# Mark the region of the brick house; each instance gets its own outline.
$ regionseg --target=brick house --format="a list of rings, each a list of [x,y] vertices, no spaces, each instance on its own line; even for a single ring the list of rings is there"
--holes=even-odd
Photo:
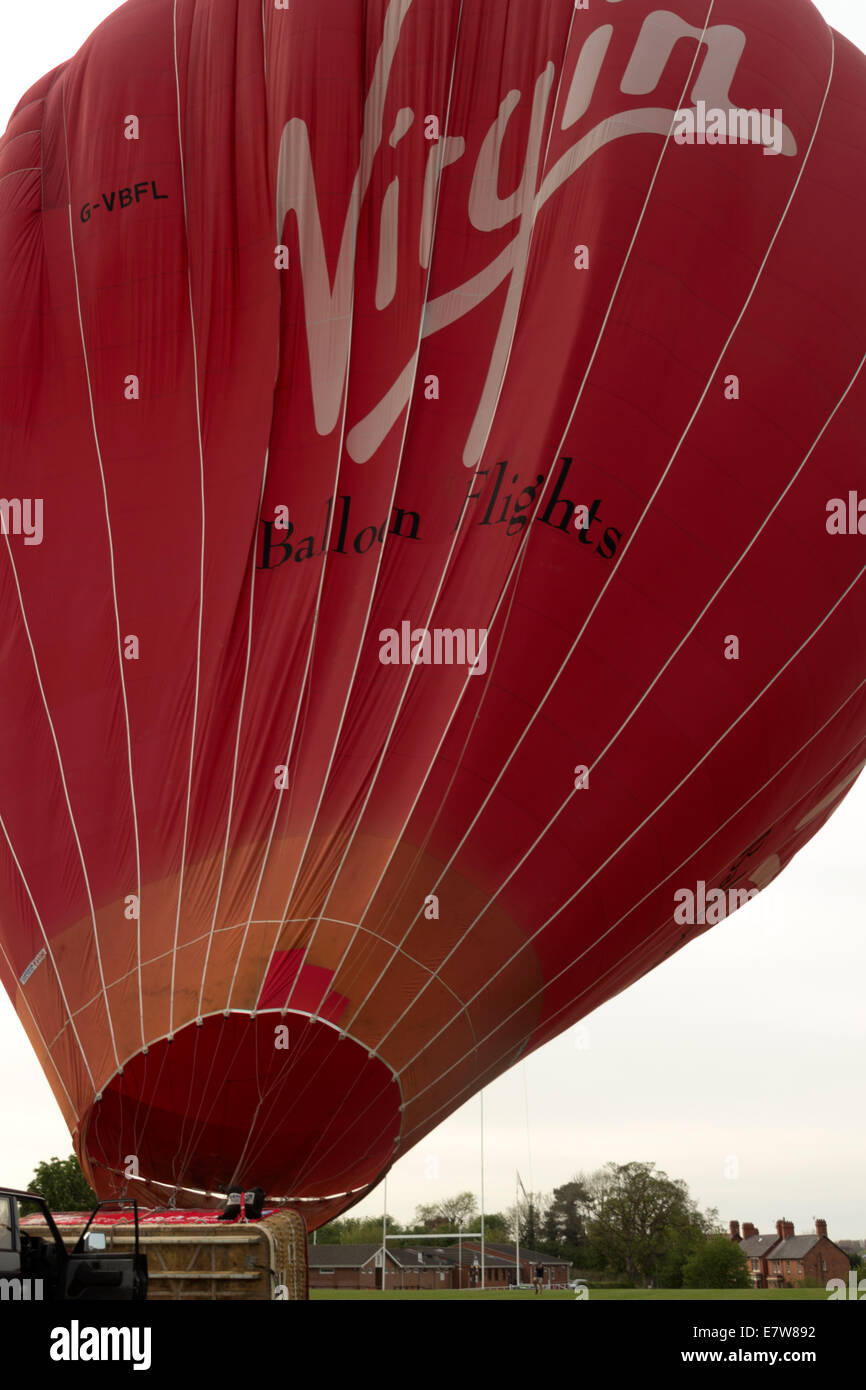
[[[445,1252],[454,1263],[454,1288],[481,1288],[481,1240],[463,1240],[459,1256],[457,1244]],[[484,1287],[506,1289],[515,1281],[515,1260],[513,1254],[510,1260],[502,1247],[493,1248],[485,1244],[484,1269]]]
[[[768,1287],[768,1273],[766,1258],[774,1246],[778,1244],[780,1238],[777,1234],[769,1235],[761,1235],[752,1223],[744,1223],[742,1239],[740,1235],[739,1221],[731,1221],[730,1226],[731,1240],[739,1244],[748,1261],[750,1281],[755,1289],[763,1289]]]
[[[399,1275],[395,1277],[389,1271],[388,1280],[390,1286],[408,1289],[449,1289],[455,1286],[456,1263],[450,1250],[409,1247],[390,1247],[389,1251],[399,1266]]]
[[[374,1289],[382,1287],[382,1270],[381,1243],[355,1245],[327,1244],[309,1244],[309,1288],[344,1289]],[[387,1253],[386,1289],[445,1289],[454,1286],[455,1271],[453,1262],[441,1250],[431,1251],[389,1247]]]
[[[469,1289],[481,1286],[481,1240],[463,1240],[461,1250],[457,1243],[431,1249],[388,1245],[386,1287],[393,1289]],[[308,1248],[309,1262],[309,1284],[311,1289],[375,1289],[382,1287],[382,1267],[381,1244],[340,1245],[311,1243]],[[516,1281],[516,1250],[514,1245],[485,1245],[485,1287],[506,1289]],[[537,1263],[545,1266],[545,1286],[567,1283],[569,1267],[566,1262],[521,1246],[521,1283],[531,1283]]]
[[[751,1223],[744,1223],[742,1239],[737,1221],[730,1222],[731,1239],[738,1242],[749,1262],[749,1273],[754,1288],[793,1288],[803,1284],[808,1278],[825,1285],[832,1278],[847,1279],[850,1263],[847,1253],[827,1237],[827,1224],[825,1220],[816,1220],[815,1234],[795,1235],[794,1223],[782,1219],[777,1221],[775,1234],[762,1236]]]
[[[376,1266],[376,1255],[381,1253],[381,1245],[369,1244],[350,1245],[310,1244],[308,1250],[310,1289],[321,1288],[335,1289],[340,1288],[373,1289],[381,1285],[381,1265]],[[397,1271],[397,1265],[391,1260],[389,1251],[388,1274]]]
[[[568,1262],[558,1257],[528,1249],[521,1244],[520,1251],[520,1283],[528,1284],[533,1281],[536,1265],[544,1265],[544,1285],[567,1284],[570,1266]],[[505,1287],[516,1282],[516,1244],[489,1244],[485,1245],[485,1284],[494,1287]],[[477,1238],[463,1241],[463,1287],[469,1287],[467,1275],[476,1259],[480,1267],[481,1243]],[[456,1248],[449,1252],[456,1258]]]
[[[795,1287],[803,1283],[805,1279],[810,1278],[825,1286],[829,1279],[840,1278],[846,1281],[850,1268],[849,1258],[837,1245],[828,1238],[826,1221],[817,1219],[815,1235],[794,1235],[793,1223],[785,1223],[784,1239],[772,1251],[769,1260],[769,1287]]]

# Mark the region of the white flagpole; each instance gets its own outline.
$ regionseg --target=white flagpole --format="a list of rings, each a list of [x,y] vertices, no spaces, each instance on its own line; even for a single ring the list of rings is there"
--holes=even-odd
[[[482,1291],[486,1286],[485,1247],[485,1226],[484,1203],[485,1199],[484,1186],[484,1118],[483,1095],[483,1088],[480,1094],[480,1146],[481,1168],[481,1283]]]
[[[520,1230],[519,1223],[520,1219],[519,1200],[519,1189],[517,1184],[521,1185],[519,1171],[516,1170],[517,1178],[516,1191],[516,1204],[515,1208],[516,1214],[516,1283],[518,1290],[520,1283]]]
[[[387,1176],[384,1181],[383,1200],[383,1231],[382,1254],[382,1282],[381,1286],[384,1294],[386,1286],[386,1266],[387,1244],[386,1240],[387,1234]]]

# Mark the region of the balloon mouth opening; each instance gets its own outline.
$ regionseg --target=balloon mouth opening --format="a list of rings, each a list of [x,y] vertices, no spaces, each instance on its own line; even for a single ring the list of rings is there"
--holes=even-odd
[[[125,1178],[133,1189],[136,1178],[174,1188],[222,1194],[238,1184],[260,1185],[270,1198],[317,1198],[340,1192],[349,1194],[376,1181],[391,1161],[400,1131],[401,1093],[391,1069],[363,1046],[327,1022],[296,1011],[265,1010],[255,1013],[216,1014],[190,1024],[135,1055],[105,1087],[84,1118],[80,1139],[99,1196],[114,1196]]]

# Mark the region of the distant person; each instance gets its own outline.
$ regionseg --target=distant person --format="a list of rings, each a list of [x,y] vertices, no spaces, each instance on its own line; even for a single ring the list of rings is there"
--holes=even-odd
[[[542,1290],[545,1271],[543,1264],[539,1264],[535,1267],[534,1288],[536,1294],[540,1294]]]

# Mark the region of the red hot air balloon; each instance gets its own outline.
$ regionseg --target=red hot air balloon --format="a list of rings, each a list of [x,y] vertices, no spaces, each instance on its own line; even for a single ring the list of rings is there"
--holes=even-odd
[[[866,278],[859,240],[866,217],[866,60],[804,0],[611,0],[580,9],[570,1],[293,0],[291,7],[226,0],[130,0],[19,104],[0,147],[0,460],[4,532],[0,549],[0,970],[98,1192],[195,1202],[240,1180],[309,1204],[310,1225],[351,1204],[407,1149],[482,1086],[645,973],[767,884],[830,815],[866,761],[863,553]]]

